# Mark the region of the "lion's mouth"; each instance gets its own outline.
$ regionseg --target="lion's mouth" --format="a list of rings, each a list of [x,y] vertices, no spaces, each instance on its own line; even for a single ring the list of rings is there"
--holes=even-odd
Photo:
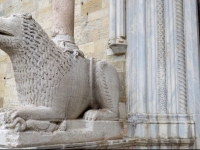
[[[0,29],[0,35],[7,36],[14,36],[14,35],[6,31]]]

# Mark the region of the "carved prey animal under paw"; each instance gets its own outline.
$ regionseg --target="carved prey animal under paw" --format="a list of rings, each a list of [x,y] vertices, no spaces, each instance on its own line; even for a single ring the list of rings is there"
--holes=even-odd
[[[118,76],[116,70],[109,64],[103,61],[87,60],[81,51],[74,51],[72,50],[64,51],[55,44],[42,29],[38,23],[32,18],[30,14],[16,14],[5,18],[0,18],[0,48],[10,56],[12,62],[16,83],[18,95],[22,106],[18,109],[5,112],[5,119],[7,124],[6,128],[17,128],[16,131],[24,131],[29,129],[39,131],[45,131],[66,130],[65,123],[67,119],[77,119],[87,108],[95,106],[96,110],[88,110],[83,117],[87,120],[118,120],[119,84]]]

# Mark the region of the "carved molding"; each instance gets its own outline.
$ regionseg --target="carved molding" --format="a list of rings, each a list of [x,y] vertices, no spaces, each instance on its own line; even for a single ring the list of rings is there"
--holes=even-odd
[[[159,111],[162,113],[166,113],[167,111],[167,98],[166,81],[166,62],[165,45],[165,30],[164,5],[164,0],[157,0],[157,32],[158,48],[157,46],[158,52],[158,87],[158,91],[159,107]]]
[[[6,18],[4,17],[0,17],[0,48],[9,54],[12,62],[16,81],[17,90],[22,106],[2,113],[6,115],[0,115],[0,126],[5,125],[12,130],[15,128],[21,132],[30,129],[36,131],[40,130],[52,132],[58,129],[58,124],[66,119],[77,119],[80,115],[84,114],[84,120],[109,120],[118,121],[119,112],[119,78],[117,72],[113,66],[104,61],[96,61],[92,62],[84,57],[82,53],[77,49],[75,49],[76,45],[74,43],[74,48],[68,49],[69,44],[74,42],[72,37],[67,35],[58,35],[53,39],[59,42],[55,44],[48,36],[37,22],[32,17],[30,14],[13,14]],[[86,109],[91,106],[91,101],[95,99],[96,101],[97,109],[89,110],[85,113]],[[12,40],[17,38],[21,39],[16,43]],[[12,27],[13,31],[10,31],[10,25],[14,25]],[[9,39],[7,44],[4,39]],[[13,45],[12,45],[8,42],[13,42]],[[99,91],[94,87],[98,87]],[[1,124],[2,119],[4,124]]]
[[[177,51],[178,57],[177,55],[178,67],[177,73],[178,79],[178,112],[181,113],[187,113],[187,95],[186,90],[187,92],[186,77],[186,69],[185,52],[185,48],[184,27],[184,23],[183,0],[176,0],[176,4],[175,2],[176,8],[176,20],[177,44]]]
[[[136,114],[134,115],[130,115],[129,118],[128,123],[129,125],[135,127],[129,130],[134,130],[134,132],[128,131],[129,134],[132,133],[131,137],[138,138],[143,138],[147,139],[150,138],[161,139],[159,138],[172,139],[180,138],[189,139],[193,139],[195,138],[194,123],[193,117],[192,115],[178,114]]]

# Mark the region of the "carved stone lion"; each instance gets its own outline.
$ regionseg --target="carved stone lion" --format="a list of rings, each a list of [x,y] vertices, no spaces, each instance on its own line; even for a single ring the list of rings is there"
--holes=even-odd
[[[87,120],[118,120],[119,84],[118,74],[112,66],[104,61],[97,61],[93,59],[85,59],[82,52],[78,50],[70,50],[64,51],[57,46],[48,36],[43,30],[39,24],[34,20],[30,14],[15,14],[7,17],[0,18],[0,48],[8,54],[12,62],[18,94],[20,100],[21,106],[17,109],[5,111],[5,121],[8,128],[17,128],[17,131],[24,131],[29,129],[51,131],[59,129],[65,130],[65,121],[69,119],[76,119],[82,115],[85,111],[84,118]]]

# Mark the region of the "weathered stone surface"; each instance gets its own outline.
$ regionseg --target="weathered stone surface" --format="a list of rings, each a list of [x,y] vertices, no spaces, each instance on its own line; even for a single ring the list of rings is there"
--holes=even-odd
[[[66,122],[67,130],[68,131],[64,131],[44,132],[45,131],[38,132],[34,131],[20,132],[17,133],[13,131],[7,130],[0,130],[0,143],[1,147],[14,148],[14,147],[21,148],[48,145],[52,145],[50,146],[61,144],[67,144],[84,142],[88,142],[113,139],[118,139],[122,138],[123,134],[122,125],[120,122],[116,121],[96,121],[74,120],[69,120]]]
[[[63,51],[54,44],[42,30],[40,26],[35,22],[29,14],[23,15],[13,15],[7,18],[1,18],[0,29],[1,36],[0,39],[0,48],[10,55],[13,65],[16,81],[18,94],[20,98],[20,102],[25,107],[11,113],[11,118],[7,118],[11,121],[20,117],[24,120],[32,119],[37,120],[62,121],[65,118],[76,118],[89,106],[93,107],[98,104],[101,104],[96,108],[102,108],[102,110],[89,110],[85,115],[85,119],[90,120],[118,120],[119,82],[118,76],[114,68],[105,62],[85,59],[79,52],[67,50]],[[34,58],[29,62],[31,63],[25,62],[20,58],[24,58],[26,61],[31,59],[30,54]],[[9,30],[10,28],[9,23],[12,22],[12,29],[18,29],[16,30]],[[23,76],[23,74],[26,69],[26,76]],[[76,95],[76,89],[80,93]],[[31,37],[32,34],[36,34],[32,38]],[[30,105],[36,106],[31,108]],[[14,121],[13,125],[17,123]],[[71,94],[67,94],[68,91]]]
[[[0,108],[3,108],[3,101],[4,101],[3,97],[0,97]]]
[[[101,10],[102,7],[101,4],[102,3],[101,0],[93,0],[91,1],[81,2],[81,15],[88,15],[88,14],[96,11]]]
[[[11,13],[26,12],[28,12],[32,14],[34,18],[38,21],[43,28],[48,34],[49,35],[51,35],[52,21],[52,0],[45,0],[39,1],[27,0],[23,1],[19,0],[8,0],[10,1],[1,0],[0,3],[0,16],[5,16]],[[7,88],[6,86],[0,87],[0,90],[2,90],[6,92],[4,88],[12,90],[11,91],[7,97],[4,97],[4,104],[3,106],[7,108],[8,107],[17,107],[19,103],[18,102],[18,97],[19,96],[15,95],[16,88],[15,81],[16,80],[12,80],[13,81],[8,88],[8,85]],[[2,63],[6,65],[4,66],[7,68],[11,62],[9,56],[1,50],[0,51],[0,66]],[[3,71],[2,67],[0,67],[0,78],[2,76],[6,78],[2,83],[5,85],[4,83],[7,79],[8,78],[12,77],[14,79],[13,72],[7,72],[7,70]],[[14,92],[14,88],[15,86],[15,90]],[[5,95],[0,95],[3,96]]]
[[[85,54],[86,58],[94,57],[98,59],[105,60],[112,64],[112,60],[106,57],[106,51],[108,44],[108,35],[109,5],[109,0],[100,0],[98,3],[98,9],[93,9],[96,2],[89,4],[89,1],[84,1],[83,5],[81,0],[75,0],[75,29],[80,28],[80,30],[75,30],[75,39],[76,43]],[[48,0],[36,1],[28,0],[24,1],[18,0],[14,0],[6,1],[2,0],[0,3],[0,16],[7,15],[9,14],[7,13],[27,12],[31,13],[33,17],[42,27],[48,34],[49,36],[52,35],[52,27],[53,23],[52,19],[53,13],[52,4],[52,0]],[[12,91],[9,96],[5,98],[4,103],[4,107],[10,107],[12,101],[12,107],[16,107],[18,104],[17,99],[17,95],[13,95]],[[87,15],[81,15],[81,8],[86,7],[83,9],[88,10],[88,15],[93,14],[97,14],[102,17],[92,21],[88,21]],[[0,63],[1,65],[1,57],[3,62],[4,63],[10,63],[9,56],[5,53],[1,53],[4,51],[0,51]],[[7,73],[9,77],[11,73],[4,71],[0,68],[0,75],[7,77]],[[94,43],[94,48],[90,47],[88,48],[87,46],[90,41]],[[16,85],[14,81],[10,86],[10,91]],[[9,12],[4,10],[9,8]],[[6,87],[2,87],[3,91]],[[124,95],[121,97],[125,97],[125,93]],[[124,86],[126,85],[121,85]]]
[[[99,124],[102,128],[102,135],[96,134],[96,133],[92,136],[88,134],[89,139],[79,132],[72,133],[73,135],[82,139],[93,140],[100,140],[105,133],[109,135],[104,138],[114,138],[117,136],[121,135],[122,128],[117,125],[116,131],[108,132],[109,129],[113,123],[108,123],[100,122],[96,123],[95,120],[102,120],[117,121],[119,118],[119,110],[118,106],[119,100],[119,78],[115,69],[109,64],[104,61],[97,61],[93,59],[88,59],[84,58],[84,54],[79,50],[67,49],[66,46],[56,45],[47,35],[32,17],[30,14],[15,14],[8,17],[0,17],[0,48],[6,52],[10,56],[14,72],[17,89],[17,94],[19,95],[20,107],[8,110],[2,110],[1,119],[2,128],[5,127],[8,131],[2,129],[2,142],[6,144],[8,136],[12,133],[16,135],[11,143],[7,144],[6,147],[10,144],[14,147],[18,145],[25,146],[29,146],[34,143],[39,145],[44,144],[51,144],[52,142],[51,138],[55,139],[55,138],[66,135],[70,140],[69,142],[66,137],[62,140],[55,141],[53,144],[60,144],[59,141],[62,143],[72,142],[76,139],[71,138],[68,126],[66,119],[76,119],[85,112],[88,107],[93,108],[84,114],[84,119],[90,121],[94,124],[94,130],[99,130]],[[58,135],[41,140],[42,137],[38,131],[48,132],[47,133],[63,131],[65,135]],[[75,128],[75,132],[77,129],[75,123]],[[33,133],[28,133],[33,130]],[[23,144],[24,139],[26,142]]]
[[[132,149],[134,144],[135,139],[121,139],[117,140],[108,140],[89,142],[83,142],[75,143],[65,144],[49,145],[47,147],[47,145],[35,147],[28,147],[24,149],[92,149],[109,149],[113,148],[118,149],[116,148],[128,149]]]
[[[122,119],[126,119],[127,118],[127,114],[126,107],[125,103],[120,102],[119,105],[119,115],[120,117],[118,118]]]

